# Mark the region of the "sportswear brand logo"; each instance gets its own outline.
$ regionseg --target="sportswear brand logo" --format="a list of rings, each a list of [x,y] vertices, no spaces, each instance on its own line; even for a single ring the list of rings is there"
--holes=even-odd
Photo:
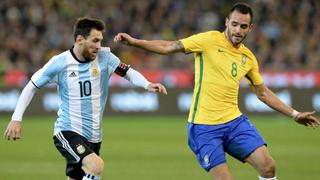
[[[218,49],[218,52],[226,52],[222,49]]]
[[[75,72],[71,72],[73,73],[70,73],[69,77],[76,77],[77,76]]]

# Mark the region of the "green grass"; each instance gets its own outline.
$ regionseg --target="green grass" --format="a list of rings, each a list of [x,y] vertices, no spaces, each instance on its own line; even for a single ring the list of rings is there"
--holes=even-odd
[[[104,135],[101,151],[101,155],[105,162],[104,179],[113,180],[208,180],[212,177],[201,169],[187,145],[186,132],[186,117],[182,116],[177,117],[165,116],[106,116],[103,129]],[[53,125],[55,118],[54,116],[38,116],[34,117],[26,116],[23,123],[23,138],[17,142],[11,141],[0,140],[0,180],[36,180],[44,179],[49,180],[66,179],[64,174],[65,162],[53,145],[52,137]],[[253,122],[267,141],[272,155],[277,163],[277,175],[279,179],[288,180],[302,180],[320,179],[320,134],[319,129],[314,130],[305,128],[292,122],[282,116],[250,116]],[[231,168],[235,180],[253,180],[257,179],[257,173],[247,164],[243,164],[229,157],[228,162]],[[10,117],[6,116],[0,116],[0,127],[2,135]]]

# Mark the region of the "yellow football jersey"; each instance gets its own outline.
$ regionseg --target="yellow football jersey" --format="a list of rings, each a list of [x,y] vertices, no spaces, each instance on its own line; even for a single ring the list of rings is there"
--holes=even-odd
[[[226,38],[224,33],[217,31],[210,31],[208,32],[200,33],[181,40],[186,53],[194,53],[195,57],[195,83],[192,103],[190,109],[188,121],[197,124],[220,124],[228,122],[241,115],[241,113],[238,107],[238,91],[241,79],[245,77],[249,80],[251,84],[258,85],[262,84],[263,80],[259,72],[259,68],[256,58],[251,51],[242,44],[238,49],[233,47],[231,43]]]

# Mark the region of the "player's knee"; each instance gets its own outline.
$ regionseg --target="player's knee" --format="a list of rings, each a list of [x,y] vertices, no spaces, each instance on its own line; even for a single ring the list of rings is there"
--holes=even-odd
[[[275,175],[275,162],[272,158],[268,158],[270,159],[265,160],[262,167],[261,172],[261,176],[264,177],[274,177]]]
[[[94,154],[94,156],[89,155],[87,156],[91,156],[87,158],[86,156],[83,160],[83,168],[86,173],[96,176],[100,176],[99,177],[102,175],[104,167],[104,161],[98,156]]]
[[[226,163],[222,163],[224,164],[221,164],[211,169],[210,172],[213,176],[214,180],[231,180],[233,179],[230,171],[229,168]]]
[[[87,173],[91,174],[95,176],[101,176],[103,172],[104,167],[104,163],[102,159],[100,158],[98,158],[91,162],[89,166],[88,169],[87,167],[88,171]]]

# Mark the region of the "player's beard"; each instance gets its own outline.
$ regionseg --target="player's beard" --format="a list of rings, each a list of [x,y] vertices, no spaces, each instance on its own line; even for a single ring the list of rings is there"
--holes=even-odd
[[[82,55],[84,58],[86,62],[88,62],[92,61],[96,58],[96,54],[90,52],[89,48],[85,47],[83,50]]]
[[[234,34],[232,34],[232,38],[234,38],[241,39],[236,41],[237,42],[233,41],[233,44],[237,45],[237,46],[243,42],[246,37],[246,34],[242,35],[244,36],[239,36],[238,34],[238,36]]]
[[[241,35],[243,36],[237,36],[236,34],[230,33],[232,32],[228,29],[226,30],[228,38],[234,46],[237,46],[243,42],[247,35],[248,34]],[[235,38],[239,39],[241,40],[235,40]]]

